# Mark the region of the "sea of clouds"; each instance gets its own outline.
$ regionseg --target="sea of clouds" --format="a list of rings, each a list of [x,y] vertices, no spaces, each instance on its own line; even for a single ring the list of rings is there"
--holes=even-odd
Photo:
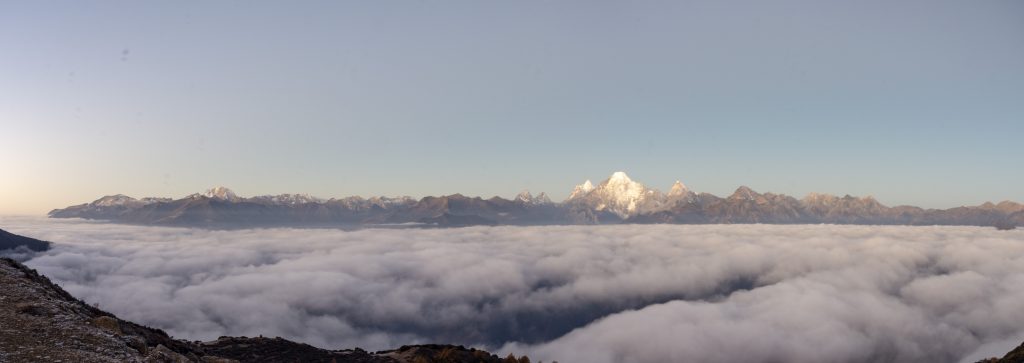
[[[1024,340],[1024,231],[997,231],[993,228],[805,225],[648,225],[335,230],[325,229],[261,229],[226,231],[116,225],[76,220],[0,217],[1,229],[57,243],[55,249],[26,262],[80,298],[127,319],[166,330],[180,339],[207,340],[223,335],[280,336],[328,348],[362,347],[373,351],[416,343],[440,342],[479,346],[501,353],[527,354],[534,360],[563,362],[966,362],[1003,354]]]

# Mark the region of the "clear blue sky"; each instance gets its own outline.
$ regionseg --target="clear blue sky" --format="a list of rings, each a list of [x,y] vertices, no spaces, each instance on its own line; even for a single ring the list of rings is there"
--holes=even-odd
[[[575,184],[625,169],[634,179],[664,190],[678,178],[695,190],[729,195],[738,185],[801,196],[811,191],[874,196],[886,203],[946,207],[1009,199],[1024,202],[1024,5],[1023,1],[513,1],[215,2],[87,1],[5,1],[0,6],[0,214],[37,213],[110,194],[178,197],[222,184],[244,195],[303,192],[320,196],[465,194],[510,197],[524,188],[563,199]]]

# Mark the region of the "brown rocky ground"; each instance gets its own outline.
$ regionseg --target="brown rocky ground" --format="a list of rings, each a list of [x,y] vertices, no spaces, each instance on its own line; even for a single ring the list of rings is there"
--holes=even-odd
[[[1009,352],[1001,358],[991,358],[977,362],[980,363],[1024,363],[1024,342],[1022,344]]]

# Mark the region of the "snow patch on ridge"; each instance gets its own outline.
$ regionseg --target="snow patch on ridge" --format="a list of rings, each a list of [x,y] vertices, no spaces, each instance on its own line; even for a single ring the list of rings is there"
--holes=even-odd
[[[231,190],[223,186],[219,186],[214,188],[207,190],[203,195],[209,198],[214,199],[226,200],[230,201],[234,201],[239,199],[237,195]]]

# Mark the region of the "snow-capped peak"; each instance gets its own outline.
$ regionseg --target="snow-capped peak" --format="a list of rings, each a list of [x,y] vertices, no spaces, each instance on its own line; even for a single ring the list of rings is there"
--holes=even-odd
[[[122,194],[115,195],[105,196],[91,203],[96,206],[106,207],[124,205],[137,201],[136,199]]]
[[[521,203],[528,204],[545,204],[552,203],[550,199],[545,193],[541,193],[534,197],[529,191],[524,191],[518,194],[514,200]]]
[[[667,195],[669,197],[673,197],[685,195],[689,193],[689,190],[684,184],[677,180],[672,186],[670,190]]]
[[[235,193],[229,189],[223,186],[219,186],[214,188],[207,190],[203,195],[209,198],[214,199],[226,200],[233,201],[239,199]]]
[[[570,201],[576,200],[598,211],[608,211],[624,219],[636,214],[642,209],[647,210],[661,206],[665,196],[656,190],[646,188],[643,184],[631,180],[625,172],[618,171],[613,173],[610,177],[597,186],[593,186],[589,181],[577,187],[569,197]]]
[[[566,200],[570,200],[585,196],[596,188],[593,185],[590,180],[586,180],[583,184],[576,186],[570,195]]]
[[[133,207],[142,206],[154,203],[170,201],[170,198],[147,198],[137,199],[121,194],[105,196],[91,203],[92,206],[101,207],[107,207],[122,206]]]
[[[730,199],[754,200],[761,195],[754,191],[750,188],[746,186],[740,186],[733,194],[728,197]]]
[[[617,171],[612,174],[608,180],[608,181],[616,183],[628,183],[632,182],[632,181],[625,172],[619,171]]]
[[[605,201],[610,204],[625,208],[629,212],[635,211],[636,206],[636,202],[646,194],[647,189],[644,185],[633,181],[622,171],[614,173],[597,187],[595,192],[600,194]]]
[[[250,198],[250,200],[273,204],[284,205],[295,205],[313,203],[323,203],[322,199],[306,194],[281,194],[279,195],[266,195]]]

